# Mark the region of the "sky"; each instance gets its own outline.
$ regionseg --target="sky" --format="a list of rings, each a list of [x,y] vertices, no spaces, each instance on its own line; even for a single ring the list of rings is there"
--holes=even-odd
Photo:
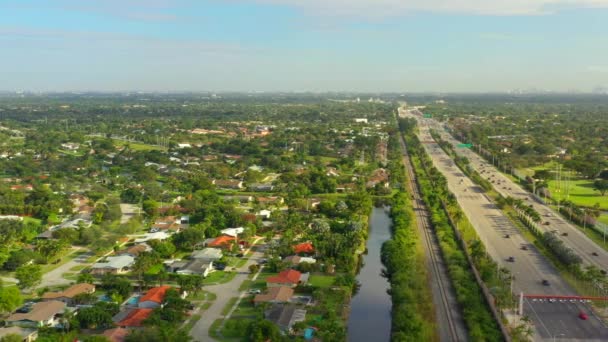
[[[0,0],[0,90],[12,91],[307,91],[392,92],[499,92],[517,89],[534,89],[556,91],[589,91],[598,86],[608,87],[608,0]]]

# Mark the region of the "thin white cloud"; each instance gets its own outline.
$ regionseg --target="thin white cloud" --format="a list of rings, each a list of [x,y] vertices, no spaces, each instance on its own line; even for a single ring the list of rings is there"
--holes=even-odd
[[[598,65],[594,65],[596,66],[591,66],[587,67],[587,71],[593,73],[608,73],[608,65],[604,66]]]
[[[328,16],[344,16],[375,17],[396,16],[410,13],[423,12],[455,13],[485,15],[537,15],[550,13],[562,8],[608,8],[608,0],[232,0],[230,1],[252,2],[296,7],[315,15]]]

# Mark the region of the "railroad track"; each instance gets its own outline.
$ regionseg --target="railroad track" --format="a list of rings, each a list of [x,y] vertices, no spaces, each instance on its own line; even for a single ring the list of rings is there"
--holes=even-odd
[[[449,286],[450,282],[446,268],[439,265],[444,265],[439,245],[433,233],[427,209],[420,195],[417,183],[415,181],[415,175],[412,168],[403,138],[401,138],[401,142],[403,153],[403,160],[408,177],[408,187],[413,200],[413,207],[416,218],[418,229],[423,235],[423,242],[425,249],[428,253],[430,260],[432,274],[432,278],[437,285],[439,294],[439,298],[435,298],[435,304],[441,306],[444,310],[437,310],[438,315],[444,315],[447,326],[438,323],[440,331],[440,339],[443,341],[466,341],[468,336],[455,326],[457,319],[464,328],[463,318],[458,319],[453,312],[453,307],[450,303],[449,297],[454,296]]]

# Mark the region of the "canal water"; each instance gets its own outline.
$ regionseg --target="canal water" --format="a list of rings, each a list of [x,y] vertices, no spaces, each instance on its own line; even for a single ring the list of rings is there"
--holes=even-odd
[[[370,229],[367,244],[367,254],[363,255],[363,263],[357,277],[360,287],[356,295],[352,298],[350,314],[348,324],[348,342],[390,342],[391,322],[391,299],[387,292],[389,285],[387,281],[381,274],[383,267],[381,260],[381,248],[383,243],[391,238],[391,221],[387,208],[374,208],[370,220]]]

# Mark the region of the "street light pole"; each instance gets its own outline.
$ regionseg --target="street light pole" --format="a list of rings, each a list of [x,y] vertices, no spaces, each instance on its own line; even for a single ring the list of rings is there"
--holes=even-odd
[[[586,209],[587,208],[583,209],[583,227],[585,233],[586,231]]]

